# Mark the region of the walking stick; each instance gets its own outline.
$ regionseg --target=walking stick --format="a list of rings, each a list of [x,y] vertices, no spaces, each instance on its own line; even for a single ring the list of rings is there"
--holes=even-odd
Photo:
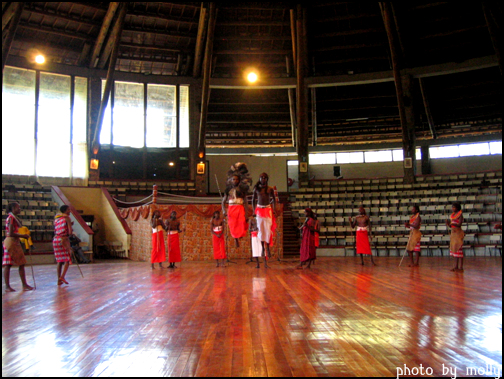
[[[32,258],[31,253],[31,246],[29,246],[28,251],[30,259],[30,266],[32,273],[32,277],[34,284],[34,289],[36,289],[36,285],[34,273],[33,266]]]
[[[78,268],[82,277],[83,278],[84,278],[83,274],[78,263],[78,261],[72,248],[71,249],[70,251],[73,258],[74,258]]]
[[[398,267],[400,267],[407,251],[407,248],[405,248],[402,258]]]

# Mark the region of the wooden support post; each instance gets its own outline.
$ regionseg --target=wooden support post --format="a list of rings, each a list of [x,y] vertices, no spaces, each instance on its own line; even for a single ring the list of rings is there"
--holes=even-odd
[[[206,156],[206,129],[208,110],[208,106],[210,94],[210,88],[209,84],[210,80],[211,72],[214,35],[214,31],[215,27],[217,10],[214,2],[210,2],[208,29],[203,66],[203,78],[200,123],[198,145],[198,160],[205,162]],[[206,194],[206,180],[207,173],[204,175],[196,175],[196,195],[202,195]]]
[[[208,23],[206,15],[207,15],[207,11],[205,7],[203,1],[201,6],[197,37],[195,51],[195,60],[193,70],[193,77],[198,78],[200,75],[202,58],[204,49],[204,43],[206,35],[207,29],[207,23]]]
[[[482,4],[484,15],[486,22],[491,38],[495,53],[497,57],[501,74],[501,76],[504,75],[503,60],[502,54],[503,54],[502,26],[503,18],[502,6],[500,2],[487,1],[483,1]]]
[[[311,106],[312,114],[312,144],[313,146],[317,146],[317,117],[316,96],[316,88],[311,88],[311,94],[312,108]]]
[[[106,107],[107,107],[109,98],[114,80],[113,80],[115,68],[119,47],[122,29],[124,23],[124,19],[126,14],[126,9],[127,3],[121,3],[118,18],[116,22],[120,25],[114,43],[112,54],[110,58],[105,87],[101,102],[99,114],[94,131],[94,136],[92,142],[92,148],[95,153],[99,150],[99,146],[98,141],[101,130],[104,115]]]
[[[104,42],[112,21],[119,5],[119,2],[111,2],[108,9],[103,21],[102,25],[95,43],[91,57],[89,63],[89,68],[95,68],[97,65],[99,56]]]
[[[403,58],[400,53],[397,31],[396,29],[390,4],[389,2],[380,2],[383,20],[389,43],[391,55],[392,65],[397,97],[399,113],[401,122],[404,158],[404,183],[415,183],[415,171],[416,165],[415,152],[416,148],[415,143],[415,121],[413,109],[413,103],[411,95],[411,87],[412,83],[410,75],[403,75],[401,68],[402,68]]]
[[[118,49],[120,42],[123,26],[128,4],[127,2],[122,2],[119,7],[117,19],[112,30],[98,62],[98,68],[102,69],[105,68],[106,64],[110,56],[110,61],[114,60],[114,65],[117,58]],[[112,57],[114,53],[115,53],[115,57]]]
[[[296,23],[295,10],[291,8],[290,13],[291,33],[292,44],[292,48],[293,60],[295,66],[296,64],[296,43],[297,45],[296,36]]]
[[[2,48],[2,74],[4,69],[14,37],[16,33],[16,30],[20,20],[24,5],[24,2],[13,2],[7,10],[8,15],[4,14],[2,18],[2,32],[8,24],[7,30],[3,39]]]
[[[289,87],[288,92],[289,105],[291,124],[291,128],[292,146],[295,147],[296,145],[296,132],[297,128],[296,117],[296,106],[295,93],[295,89]],[[286,67],[288,76],[290,77],[292,73],[290,58],[289,56],[286,56]]]
[[[298,4],[297,8],[296,29],[296,59],[297,86],[296,89],[297,123],[297,149],[299,164],[298,168],[299,172],[299,182],[305,182],[309,180],[309,174],[308,169],[309,167],[308,154],[308,97],[307,88],[305,82],[305,78],[307,70],[307,57],[305,21],[306,14],[304,9]]]
[[[419,82],[421,93],[426,114],[430,131],[433,139],[437,139],[437,135],[434,122],[431,111],[429,103],[424,86],[423,79],[419,77]]]
[[[427,175],[431,174],[431,166],[430,155],[429,146],[427,145],[422,145],[421,148],[422,157],[421,159],[422,175]]]

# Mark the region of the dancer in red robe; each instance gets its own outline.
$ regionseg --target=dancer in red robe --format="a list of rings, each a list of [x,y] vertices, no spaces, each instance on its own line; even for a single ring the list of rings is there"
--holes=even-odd
[[[165,229],[167,232],[168,258],[169,264],[168,268],[176,268],[175,263],[181,262],[181,257],[180,242],[179,233],[184,232],[180,228],[180,222],[176,218],[177,214],[174,210],[171,214],[170,219],[166,221],[165,225]]]
[[[250,186],[251,181],[247,166],[245,163],[239,162],[232,166],[228,173],[227,187],[222,202],[222,213],[224,217],[227,217],[230,233],[235,240],[236,247],[239,247],[239,239],[247,235],[248,226],[246,221],[247,213],[247,204],[246,199]],[[228,207],[227,212],[225,206],[228,202]]]
[[[361,206],[359,209],[359,215],[355,217],[355,221],[351,218],[349,219],[352,228],[355,228],[357,225],[356,238],[356,252],[360,255],[361,259],[361,264],[364,265],[363,255],[369,255],[371,258],[372,265],[376,265],[373,258],[369,241],[368,229],[370,226],[370,219],[367,215],[364,207]]]
[[[152,235],[152,240],[151,261],[152,269],[154,269],[154,263],[159,263],[159,267],[163,269],[162,262],[166,261],[166,256],[164,240],[163,231],[163,223],[161,218],[161,214],[159,210],[155,210],[152,215],[151,221]]]
[[[220,266],[225,267],[226,252],[225,251],[225,238],[223,230],[223,220],[220,216],[220,211],[215,211],[212,218],[211,223],[211,228],[213,248],[213,252],[214,258],[217,262],[216,268]],[[222,259],[222,263],[218,262]]]
[[[309,269],[312,263],[316,258],[315,235],[316,230],[314,216],[313,211],[309,208],[305,208],[305,216],[306,218],[304,223],[301,227],[302,233],[302,239],[300,251],[300,264],[295,268],[302,269],[305,264],[308,264],[307,267]]]

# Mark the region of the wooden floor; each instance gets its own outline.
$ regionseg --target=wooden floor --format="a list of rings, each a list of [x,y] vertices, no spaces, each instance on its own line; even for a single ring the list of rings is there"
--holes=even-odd
[[[358,258],[320,258],[311,270],[294,270],[294,264],[275,263],[272,269],[257,268],[243,260],[226,268],[215,268],[213,264],[204,262],[182,263],[180,269],[151,269],[149,263],[125,261],[81,265],[85,278],[81,278],[76,266],[71,266],[67,278],[69,285],[56,286],[56,266],[35,266],[37,291],[22,292],[17,269],[12,271],[11,284],[18,292],[6,294],[3,286],[2,311],[2,376],[395,376],[398,369],[431,368],[434,376],[453,377],[442,369],[457,369],[457,376],[468,376],[468,367],[484,370],[502,366],[502,261],[500,257],[466,258],[464,274],[449,271],[452,261],[446,257],[423,258],[419,268],[397,267],[399,258],[378,258],[376,267],[358,265]],[[32,284],[31,271],[27,268],[28,282]]]

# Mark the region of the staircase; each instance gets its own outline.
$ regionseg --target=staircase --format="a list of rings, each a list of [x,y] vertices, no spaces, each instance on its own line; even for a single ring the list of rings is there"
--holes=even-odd
[[[296,226],[292,217],[292,212],[290,207],[289,196],[288,194],[283,195],[279,195],[280,201],[284,206],[283,211],[283,258],[298,258],[300,250],[299,237],[299,232]]]

